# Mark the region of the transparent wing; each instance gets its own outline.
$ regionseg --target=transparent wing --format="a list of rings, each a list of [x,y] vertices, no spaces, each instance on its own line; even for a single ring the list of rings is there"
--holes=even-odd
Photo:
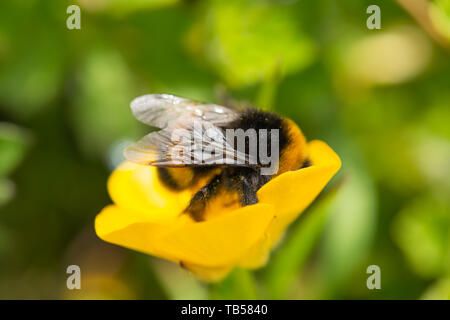
[[[144,165],[151,165],[161,167],[173,167],[192,166],[217,165],[256,166],[256,159],[243,152],[238,151],[234,146],[227,142],[224,133],[222,129],[207,122],[196,122],[191,125],[185,123],[181,126],[174,125],[167,129],[163,129],[149,134],[136,143],[127,148],[124,153],[127,160]]]
[[[188,119],[191,118],[199,120],[207,121],[219,126],[233,120],[237,117],[237,113],[233,110],[225,107],[213,104],[206,104],[184,98],[166,94],[151,94],[138,97],[131,102],[131,108],[134,115],[138,120],[146,124],[163,129],[169,127],[174,123],[178,122],[180,118]]]
[[[125,157],[129,160],[140,164],[166,167],[212,165],[219,165],[256,166],[255,158],[235,149],[234,144],[227,141],[222,126],[235,119],[238,115],[234,110],[213,104],[205,104],[170,95],[160,94],[158,95],[147,95],[139,97],[132,101],[131,108],[136,118],[142,122],[155,127],[161,128],[162,130],[150,133],[136,143],[127,148],[124,153]]]

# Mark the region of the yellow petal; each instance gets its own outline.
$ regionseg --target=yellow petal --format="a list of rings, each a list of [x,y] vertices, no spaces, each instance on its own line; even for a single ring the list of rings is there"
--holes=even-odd
[[[272,246],[268,236],[267,230],[264,237],[258,240],[258,242],[254,244],[246,254],[239,260],[238,265],[241,267],[249,269],[254,269],[259,268],[263,266],[267,263]],[[270,230],[270,226],[269,224],[268,230]]]
[[[185,262],[181,262],[182,267],[187,269],[191,272],[198,278],[204,281],[211,282],[216,282],[220,280],[226,276],[233,268],[233,266],[217,267],[206,267],[193,264]]]
[[[176,262],[181,261],[196,265],[207,267],[225,266],[236,263],[264,234],[275,214],[274,208],[270,205],[260,203],[237,209],[214,219],[202,222],[194,222],[185,215],[171,223],[160,223],[148,221],[141,221],[118,206],[108,206],[97,216],[95,225],[97,234],[103,240]]]
[[[109,242],[142,252],[158,256],[163,256],[163,252],[158,247],[159,243],[157,239],[161,238],[163,234],[170,232],[175,227],[170,224],[163,224],[155,222],[144,222],[141,216],[133,214],[126,210],[122,209],[115,205],[109,205],[102,210],[97,216],[95,220],[95,230],[98,236],[103,240]],[[177,258],[166,256],[165,258],[174,262],[178,262]]]
[[[176,218],[188,204],[191,196],[190,191],[178,192],[173,192],[163,186],[158,178],[155,167],[138,165],[130,162],[125,162],[112,173],[108,181],[108,190],[113,202],[131,214],[154,221],[155,220],[164,220]]]
[[[309,167],[294,171],[284,173],[272,180],[261,188],[258,192],[258,196],[260,203],[265,203],[273,205],[276,209],[277,215],[267,231],[269,242],[272,246],[279,239],[283,232],[292,221],[296,219],[301,212],[313,201],[341,166],[341,161],[337,155],[325,142],[315,140],[308,143],[308,152],[312,165]]]
[[[229,272],[235,264],[249,268],[257,268],[266,263],[270,249],[279,239],[288,225],[310,204],[340,167],[341,163],[339,157],[322,141],[313,141],[308,144],[308,153],[312,163],[310,167],[282,174],[263,186],[258,192],[259,203],[230,211],[206,221],[197,223],[193,221],[186,215],[179,215],[187,205],[192,195],[189,191],[183,192],[173,192],[164,187],[159,180],[155,168],[126,163],[119,167],[111,176],[108,182],[108,188],[115,205],[108,206],[97,216],[95,226],[97,234],[103,240],[182,264],[199,277],[206,280],[218,280]]]

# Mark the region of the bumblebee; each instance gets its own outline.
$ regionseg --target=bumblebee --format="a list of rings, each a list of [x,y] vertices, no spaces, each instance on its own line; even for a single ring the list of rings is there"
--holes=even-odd
[[[306,149],[306,141],[299,127],[291,120],[273,113],[250,108],[239,109],[212,104],[203,103],[167,94],[151,94],[136,98],[131,103],[131,110],[138,120],[157,129],[126,149],[124,153],[127,160],[143,165],[156,166],[159,178],[166,187],[174,191],[189,190],[194,194],[184,212],[197,221],[205,220],[206,209],[215,205],[230,207],[238,207],[258,203],[257,192],[262,186],[275,177],[285,172],[302,168],[310,165]]]

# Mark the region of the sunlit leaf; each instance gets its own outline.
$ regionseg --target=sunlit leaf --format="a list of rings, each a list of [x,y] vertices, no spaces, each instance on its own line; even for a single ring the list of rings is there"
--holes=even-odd
[[[122,16],[130,13],[135,11],[158,8],[169,5],[173,5],[181,1],[179,0],[106,0],[78,0],[78,2],[82,8],[87,10],[91,12],[107,12],[117,16]]]
[[[394,239],[405,255],[414,271],[424,277],[435,277],[450,271],[450,209],[448,204],[443,200],[436,199],[432,197],[424,197],[413,202],[402,210],[395,219],[392,230]]]
[[[424,71],[431,59],[432,48],[430,42],[422,31],[416,28],[409,26],[396,27],[397,28],[369,35],[357,41],[349,47],[344,57],[344,67],[349,77],[354,83],[359,85],[394,84],[407,81]]]
[[[421,299],[428,300],[450,300],[450,278],[443,278],[430,286],[424,293],[421,298]]]
[[[429,12],[430,18],[434,26],[439,33],[450,41],[450,1],[446,0],[434,0],[429,7]]]
[[[213,1],[206,8],[203,19],[191,31],[188,38],[191,51],[195,54],[206,58],[229,85],[236,87],[242,87],[257,83],[276,72],[287,74],[300,70],[312,61],[314,54],[314,46],[311,40],[303,33],[290,13],[288,7],[271,4],[267,2],[250,2],[231,0],[233,1]]]

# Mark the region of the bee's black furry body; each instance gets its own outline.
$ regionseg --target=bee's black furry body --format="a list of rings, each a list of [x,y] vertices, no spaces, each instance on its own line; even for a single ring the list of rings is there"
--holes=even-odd
[[[271,179],[271,176],[261,175],[259,167],[254,168],[235,166],[194,166],[190,168],[193,174],[192,183],[203,177],[211,174],[211,178],[208,183],[200,188],[192,198],[185,212],[190,214],[195,220],[200,221],[204,219],[204,212],[207,204],[210,199],[222,191],[233,192],[237,192],[239,201],[242,206],[258,203],[257,191],[266,183]],[[268,153],[271,149],[271,142],[270,129],[279,129],[278,141],[280,155],[290,142],[291,137],[289,136],[288,127],[282,118],[275,114],[257,110],[251,109],[242,112],[238,118],[234,120],[224,127],[224,129],[241,129],[246,130],[252,128],[257,131],[260,129],[267,129],[268,133],[267,145]],[[183,180],[176,180],[172,174],[175,171],[170,171],[166,168],[158,168],[159,178],[168,188],[175,190],[180,190],[184,189]],[[248,141],[246,141],[246,148],[248,151]]]

